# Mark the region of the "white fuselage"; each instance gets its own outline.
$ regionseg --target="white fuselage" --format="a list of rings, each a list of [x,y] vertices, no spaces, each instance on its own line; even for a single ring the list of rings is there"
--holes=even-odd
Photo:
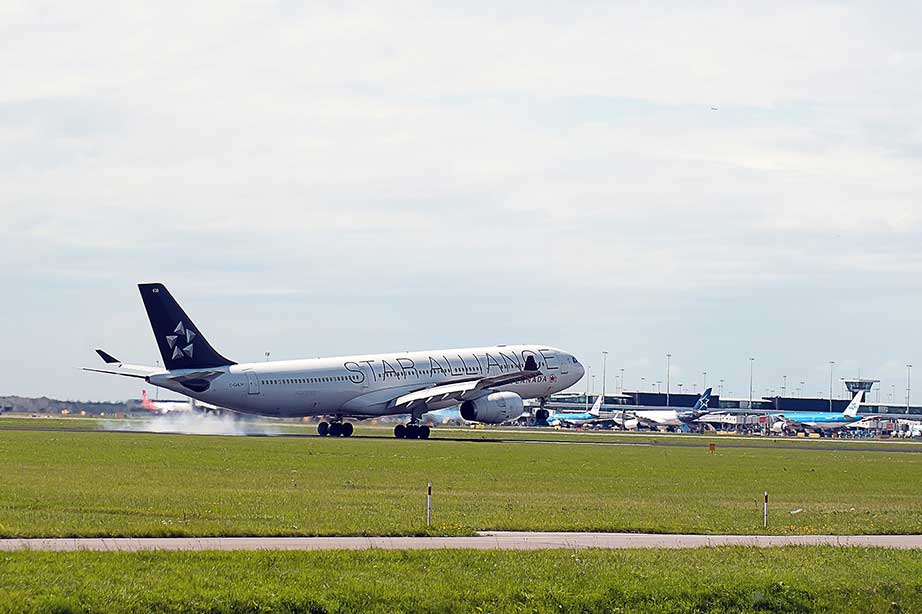
[[[150,383],[178,392],[204,402],[243,413],[280,417],[320,416],[371,417],[409,412],[394,408],[393,400],[398,396],[434,386],[480,379],[521,371],[527,356],[533,356],[541,373],[533,378],[491,389],[513,392],[525,399],[545,397],[570,387],[583,376],[584,369],[572,355],[555,348],[533,345],[516,345],[456,349],[239,364],[219,368],[164,372],[149,376]],[[212,373],[210,388],[203,392],[191,391],[173,378],[199,372]],[[428,411],[456,405],[457,401],[450,400],[443,403],[429,402]]]
[[[646,410],[633,412],[638,418],[660,426],[680,426],[684,423],[678,417],[677,410]]]

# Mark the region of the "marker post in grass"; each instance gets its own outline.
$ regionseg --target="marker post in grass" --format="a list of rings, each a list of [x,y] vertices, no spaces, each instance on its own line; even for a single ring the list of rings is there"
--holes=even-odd
[[[432,482],[429,480],[427,488],[427,497],[426,520],[426,525],[428,529],[431,524],[432,498]]]
[[[769,500],[767,491],[764,492],[763,515],[763,524],[764,528],[768,528],[768,502]]]

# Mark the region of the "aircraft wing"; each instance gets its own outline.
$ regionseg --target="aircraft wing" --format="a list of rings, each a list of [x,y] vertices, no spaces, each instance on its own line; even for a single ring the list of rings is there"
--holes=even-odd
[[[528,355],[522,370],[498,375],[465,381],[434,386],[411,392],[397,397],[393,402],[393,407],[398,408],[404,407],[408,409],[413,406],[423,404],[429,407],[444,407],[482,396],[485,390],[527,380],[537,376],[541,374],[533,357]]]

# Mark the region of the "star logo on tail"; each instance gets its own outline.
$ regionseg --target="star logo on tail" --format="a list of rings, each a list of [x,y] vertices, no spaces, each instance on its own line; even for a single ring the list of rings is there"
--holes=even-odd
[[[188,328],[180,321],[174,330],[174,334],[166,336],[166,340],[172,352],[172,359],[182,358],[184,356],[193,357],[193,340],[196,336],[195,332]]]

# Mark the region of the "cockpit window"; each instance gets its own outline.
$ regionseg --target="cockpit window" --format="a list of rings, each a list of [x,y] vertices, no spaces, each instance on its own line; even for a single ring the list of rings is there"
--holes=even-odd
[[[574,364],[578,364],[578,362],[576,358],[575,357],[571,357],[572,363]]]

